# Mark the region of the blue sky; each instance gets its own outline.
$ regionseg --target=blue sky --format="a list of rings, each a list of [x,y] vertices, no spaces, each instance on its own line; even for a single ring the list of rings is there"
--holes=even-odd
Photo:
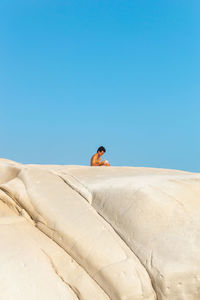
[[[177,169],[200,172],[200,17],[200,2],[187,0],[168,0],[164,1],[148,0],[120,0],[111,1],[107,0],[63,1],[28,0],[9,1],[1,0],[0,5],[0,126],[1,142],[0,157],[11,159],[24,163],[59,164],[89,164],[90,157],[101,144],[108,148],[105,157],[113,165],[140,166]]]

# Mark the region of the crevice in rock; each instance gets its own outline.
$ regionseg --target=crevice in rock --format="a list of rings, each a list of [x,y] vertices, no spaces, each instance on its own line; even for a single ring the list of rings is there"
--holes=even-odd
[[[148,271],[146,267],[140,259],[133,251],[129,246],[125,240],[120,234],[112,225],[113,224],[109,223],[95,208],[96,213],[106,222],[107,226],[108,225],[113,229],[116,234],[125,244],[130,250],[137,258],[146,271],[147,273],[152,286],[152,288],[155,294],[155,300],[158,300],[156,290],[156,286],[155,286],[153,278],[152,279],[149,271]],[[76,192],[82,196],[77,190],[75,186],[72,188],[70,184],[64,180],[59,174],[55,174],[58,176],[71,188]],[[89,191],[87,187],[87,189],[91,194],[93,193]],[[81,184],[82,184],[79,180],[78,182]],[[99,271],[98,269],[97,274]],[[94,208],[93,205],[92,207]],[[95,273],[96,275],[96,272]]]
[[[24,209],[23,208],[16,198],[6,189],[5,188],[0,186],[0,190],[5,193],[8,197],[12,199],[17,206],[16,207],[16,208],[20,214],[20,209]],[[7,204],[6,201],[1,200],[6,204]]]
[[[64,279],[59,273],[51,257],[41,248],[41,250],[47,258],[50,263],[50,264],[57,276],[61,279],[63,283],[69,287],[71,289],[78,299],[79,300],[81,300],[79,291],[71,285],[66,281]]]
[[[65,173],[66,176],[71,176],[75,182],[76,181],[79,185],[81,185],[84,190],[85,188],[85,192],[86,191],[88,195],[85,195],[85,193],[79,190],[75,185],[76,184],[74,184],[65,178],[63,178],[62,174],[61,174],[54,172],[52,172],[56,175],[66,184],[72,189],[80,195],[90,204],[92,204],[92,194],[85,185],[81,182],[74,176],[68,173]]]
[[[139,257],[129,246],[126,241],[122,236],[112,225],[112,224],[107,221],[104,216],[103,216],[98,212],[97,212],[106,223],[112,227],[112,228],[121,239],[126,245],[139,261],[146,271],[148,275],[153,289],[155,294],[155,300],[160,300],[157,297],[156,286],[154,282],[154,279],[152,278],[150,273],[144,264]]]
[[[30,215],[25,208],[26,207],[23,207],[16,197],[15,197],[6,189],[2,187],[0,187],[0,189],[5,195],[13,200],[15,204],[19,206],[18,208],[16,205],[17,212],[18,210],[18,215],[21,216],[22,214],[22,210],[24,210],[30,218],[32,220],[33,220],[35,226],[38,230],[44,234],[53,241],[60,247],[70,256],[74,259],[74,260],[86,273],[102,290],[109,299],[109,296],[103,288],[103,287],[99,285],[99,284],[87,271],[83,266],[84,265],[80,265],[73,256],[74,255],[69,254],[63,246],[57,241],[52,237],[50,236],[40,228],[39,229],[38,224],[42,224],[43,226],[47,227],[47,229],[53,232],[57,232],[56,230],[48,226],[47,225],[44,221],[43,223],[42,220],[35,220],[34,215]],[[32,204],[34,209],[39,216],[40,218],[40,215],[38,211],[36,209],[32,202],[30,203]],[[62,178],[61,179],[67,184]],[[7,205],[6,201],[5,204]],[[70,188],[72,188],[71,185]],[[11,209],[13,209],[12,207]],[[27,193],[28,195],[28,192]]]
[[[98,285],[109,299],[110,299],[110,297],[104,289],[93,277],[84,267],[84,266],[77,262],[77,261],[73,255],[74,254],[70,254],[59,242],[54,239],[51,238],[48,234],[44,232],[41,228],[37,227],[38,230],[44,234],[54,242],[61,248],[71,257],[72,257],[72,258],[81,269],[83,269],[86,274]],[[51,228],[46,226],[46,224],[42,224],[48,228],[48,230],[52,230],[52,231],[56,232],[55,230]],[[42,222],[37,222],[40,223]]]

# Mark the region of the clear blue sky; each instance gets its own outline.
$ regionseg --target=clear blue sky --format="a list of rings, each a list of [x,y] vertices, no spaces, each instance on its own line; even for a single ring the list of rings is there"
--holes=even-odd
[[[0,5],[0,126],[1,143],[0,150],[0,157],[11,159],[24,163],[59,164],[89,164],[90,157],[101,144],[108,148],[105,157],[113,165],[141,166],[177,169],[200,172],[200,16],[200,0],[142,0],[83,0],[17,0],[1,0]]]

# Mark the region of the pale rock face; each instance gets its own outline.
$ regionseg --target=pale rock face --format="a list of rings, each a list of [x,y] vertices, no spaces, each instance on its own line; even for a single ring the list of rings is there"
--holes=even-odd
[[[45,300],[60,300],[64,299],[99,300],[200,300],[200,174],[179,171],[147,168],[121,167],[52,166],[32,165],[25,165],[2,159],[0,159],[0,298],[8,300]]]

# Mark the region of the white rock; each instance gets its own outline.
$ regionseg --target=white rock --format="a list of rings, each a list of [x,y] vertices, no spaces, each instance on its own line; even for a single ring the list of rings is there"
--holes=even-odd
[[[108,299],[137,300],[141,299],[148,300],[200,300],[200,255],[199,251],[200,241],[200,174],[178,171],[146,168],[114,167],[57,166],[25,165],[5,160],[0,160],[0,294],[2,299],[10,300],[37,299],[66,299],[101,300]]]

